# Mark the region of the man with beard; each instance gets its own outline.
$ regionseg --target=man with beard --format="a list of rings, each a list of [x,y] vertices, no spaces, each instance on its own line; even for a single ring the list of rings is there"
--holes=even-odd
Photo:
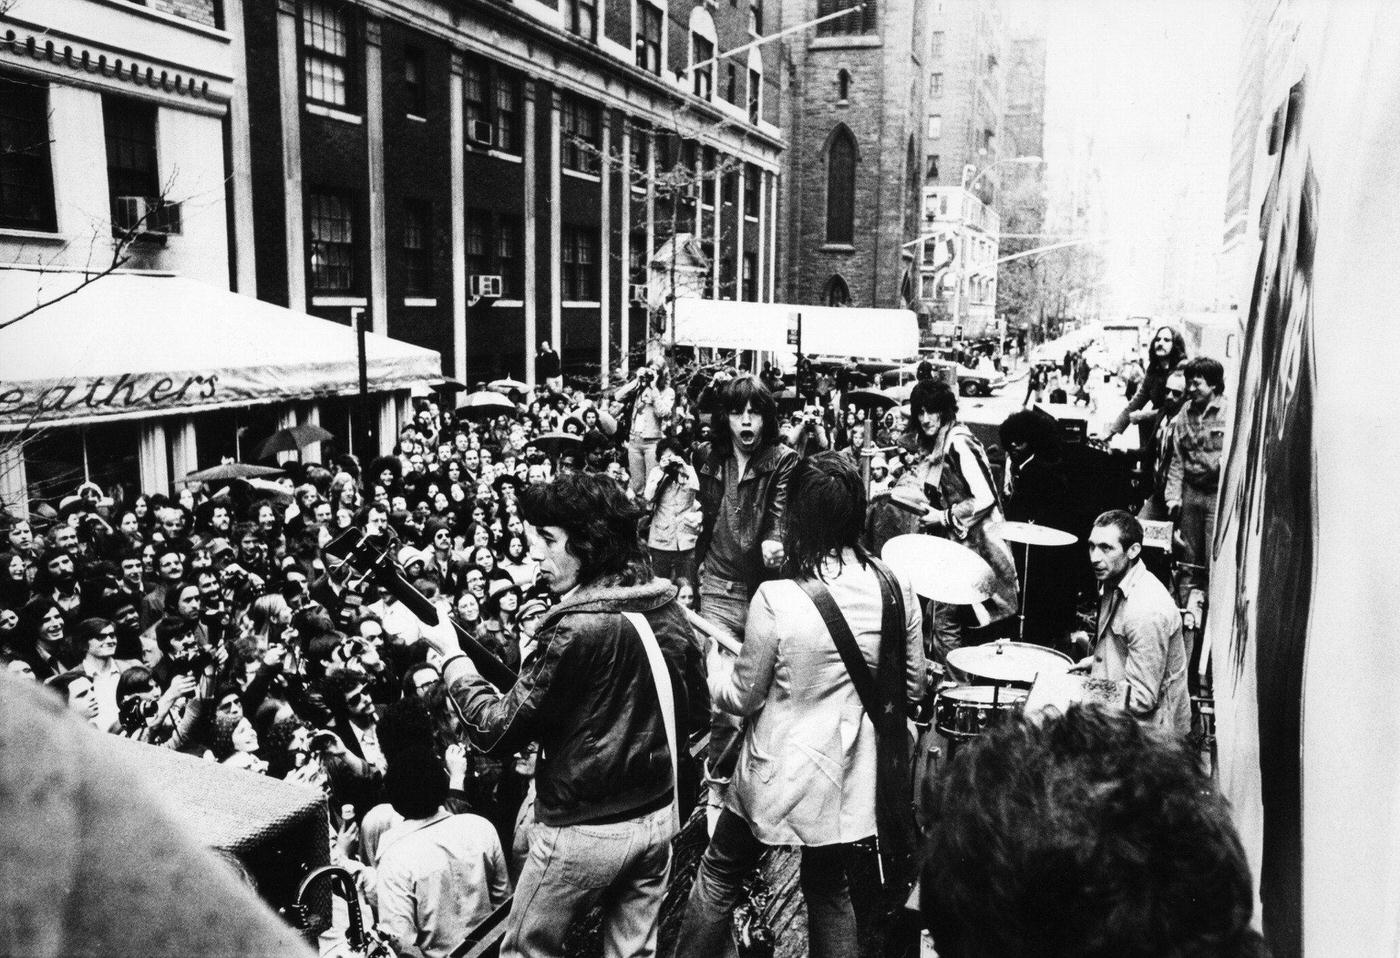
[[[80,593],[76,567],[72,554],[56,545],[44,553],[40,561],[40,572],[43,582],[36,582],[36,591],[53,601],[70,621],[74,621],[79,614],[82,602]]]
[[[1137,424],[1139,432],[1139,447],[1147,457],[1156,425],[1165,405],[1165,392],[1167,376],[1185,360],[1186,346],[1183,335],[1173,328],[1163,325],[1156,330],[1150,343],[1147,369],[1127,405],[1109,427],[1105,439],[1122,433],[1130,422]],[[1150,473],[1153,464],[1146,457],[1143,464]]]
[[[1141,520],[1164,520],[1170,517],[1166,501],[1166,491],[1170,469],[1173,461],[1173,442],[1175,421],[1183,402],[1186,386],[1185,375],[1177,369],[1166,380],[1161,413],[1157,418],[1150,447],[1153,465],[1153,491],[1144,502],[1138,514]]]

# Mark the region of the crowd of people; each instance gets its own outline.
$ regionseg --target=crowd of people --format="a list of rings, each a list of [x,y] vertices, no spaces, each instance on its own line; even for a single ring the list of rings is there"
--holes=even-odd
[[[955,389],[922,371],[905,420],[806,396],[781,416],[772,385],[724,363],[677,373],[664,363],[643,366],[621,388],[597,395],[566,387],[542,347],[538,389],[509,391],[513,412],[420,402],[385,457],[290,463],[273,490],[233,481],[125,498],[90,483],[8,519],[0,592],[0,655],[6,671],[45,684],[97,729],[324,790],[338,862],[351,869],[389,942],[402,954],[446,955],[515,889],[502,955],[562,955],[572,920],[601,902],[608,954],[652,954],[675,829],[704,778],[713,834],[684,919],[683,952],[708,955],[727,934],[744,876],[768,844],[800,845],[813,954],[855,954],[870,936],[851,892],[860,873],[912,877],[915,831],[886,791],[890,742],[902,739],[903,715],[925,695],[925,656],[1008,633],[1017,595],[1015,560],[997,531],[1004,512],[1044,506],[1028,465],[1040,432],[1003,430],[1020,485],[1006,498],[979,440],[958,421]],[[874,500],[893,501],[920,531],[957,541],[989,562],[996,582],[977,615],[922,600],[868,548]],[[1109,630],[1093,669],[1131,680],[1130,712],[1180,733],[1179,654],[1155,663],[1150,677],[1127,647],[1105,666],[1101,651],[1125,632]],[[1127,514],[1099,518],[1090,551],[1111,619],[1131,612],[1142,529]],[[389,553],[409,583],[440,611],[434,627],[329,546],[351,531]],[[1163,494],[1173,508],[1199,478],[1197,447],[1180,447]],[[698,637],[685,610],[697,610],[740,649],[736,659]],[[685,742],[709,728],[704,768],[692,767]],[[491,682],[482,653],[519,678]],[[1188,366],[1187,383],[1213,375]]]

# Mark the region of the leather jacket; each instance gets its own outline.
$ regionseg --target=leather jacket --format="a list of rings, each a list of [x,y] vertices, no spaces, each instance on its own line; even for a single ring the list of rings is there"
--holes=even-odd
[[[583,585],[547,614],[539,629],[537,653],[508,694],[499,692],[456,657],[445,664],[445,678],[474,745],[493,756],[506,757],[534,742],[541,744],[536,776],[537,820],[556,827],[630,818],[665,806],[672,793],[672,767],[657,693],[642,641],[621,613],[638,612],[647,618],[665,657],[674,695],[679,750],[687,759],[689,732],[708,723],[709,697],[703,656],[669,580],[651,580],[638,585],[624,585],[615,577]]]
[[[754,456],[744,477],[738,486],[738,508],[743,519],[740,546],[745,555],[755,554],[763,540],[781,541],[784,533],[789,479],[799,460],[797,453],[781,443],[765,447]],[[704,515],[696,547],[697,566],[703,561],[709,549],[724,492],[724,471],[726,458],[711,443],[699,445],[695,453],[695,466],[699,481],[699,501]],[[755,580],[746,584],[753,590],[759,582]],[[761,568],[761,562],[753,562],[754,567]]]

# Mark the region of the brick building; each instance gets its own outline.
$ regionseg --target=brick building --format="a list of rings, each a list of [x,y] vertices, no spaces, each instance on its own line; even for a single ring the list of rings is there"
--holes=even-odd
[[[966,166],[973,168],[967,179],[996,162],[1002,155],[999,139],[1005,107],[1005,30],[996,0],[941,0],[932,16],[932,33],[926,80],[928,94],[924,136],[924,181],[929,186],[961,186]],[[996,172],[982,179],[994,193]]]
[[[536,344],[552,341],[572,374],[593,374],[638,356],[647,333],[649,260],[678,233],[697,237],[711,264],[708,296],[770,300],[776,282],[776,217],[780,155],[778,51],[773,44],[726,56],[766,29],[762,0],[537,0],[391,3],[378,0],[227,0],[230,18],[238,6],[246,39],[256,283],[259,297],[346,323],[355,307],[367,308],[373,330],[441,351],[446,373],[473,382],[509,375],[533,380]]]
[[[915,252],[909,244],[918,237],[921,125],[930,4],[913,0],[869,0],[862,6],[852,0],[785,0],[782,6],[784,27],[848,9],[853,12],[792,35],[785,45],[793,87],[784,126],[790,143],[785,166],[788,188],[785,298],[790,302],[871,307],[913,306],[917,287]]]

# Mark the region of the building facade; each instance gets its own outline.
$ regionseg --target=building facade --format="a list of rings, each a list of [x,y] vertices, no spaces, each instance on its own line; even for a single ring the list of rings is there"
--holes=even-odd
[[[920,153],[924,66],[928,53],[928,4],[917,0],[869,0],[863,5],[845,0],[785,0],[782,6],[784,28],[830,16],[812,28],[791,34],[785,45],[791,80],[790,104],[784,123],[789,145],[786,164],[788,189],[785,299],[795,303],[913,308],[917,294],[917,246],[920,200]]]
[[[1006,34],[996,0],[942,0],[933,6],[930,47],[925,81],[928,93],[924,133],[924,183],[929,186],[963,186],[1003,156],[1001,137],[1005,103],[1005,78]],[[989,200],[995,191],[997,172],[991,171],[976,184]]]
[[[361,308],[375,331],[441,351],[446,374],[473,383],[509,375],[533,381],[536,345],[551,341],[571,374],[591,376],[635,362],[662,313],[647,287],[653,255],[677,235],[698,241],[710,264],[708,296],[768,300],[774,292],[780,155],[778,50],[774,44],[744,48],[769,28],[761,0],[713,4],[698,0],[517,0],[513,2],[245,0],[241,13],[245,25],[258,296],[345,323]]]

